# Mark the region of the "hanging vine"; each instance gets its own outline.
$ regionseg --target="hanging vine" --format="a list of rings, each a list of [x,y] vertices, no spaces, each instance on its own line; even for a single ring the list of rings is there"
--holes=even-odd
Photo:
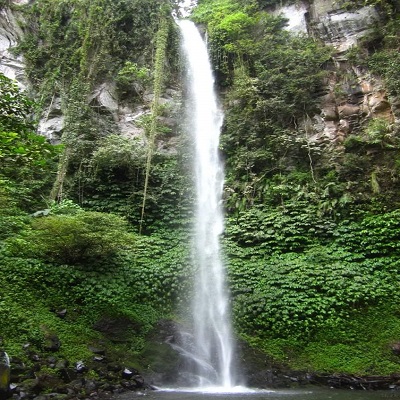
[[[160,26],[157,34],[154,75],[154,96],[151,108],[151,119],[147,129],[148,147],[146,163],[145,179],[139,231],[141,234],[144,219],[150,173],[151,165],[154,152],[155,140],[157,135],[158,127],[157,120],[160,113],[160,99],[162,91],[164,78],[164,65],[166,57],[166,52],[169,29],[169,20],[165,17],[161,17]]]
[[[128,2],[124,0],[68,0],[38,0],[24,8],[27,25],[26,33],[18,49],[25,59],[27,67],[26,72],[39,96],[40,102],[35,113],[39,116],[45,109],[47,116],[55,98],[60,98],[64,122],[62,142],[64,146],[57,175],[50,195],[51,199],[61,199],[72,187],[74,180],[70,180],[68,185],[64,184],[66,178],[75,175],[79,160],[90,158],[102,131],[91,107],[87,103],[88,96],[96,85],[105,81],[112,81],[117,73],[128,60],[144,67],[151,62],[151,44],[161,10],[159,0],[146,0],[146,2]]]
[[[87,103],[86,99],[90,89],[90,85],[77,77],[72,83],[67,93],[62,94],[63,103],[62,107],[65,113],[64,130],[62,138],[62,143],[64,146],[63,152],[60,157],[57,174],[50,196],[50,200],[54,200],[58,202],[64,199],[64,183],[72,157],[78,153],[85,150],[84,136],[89,134],[92,129],[91,125],[90,108]]]

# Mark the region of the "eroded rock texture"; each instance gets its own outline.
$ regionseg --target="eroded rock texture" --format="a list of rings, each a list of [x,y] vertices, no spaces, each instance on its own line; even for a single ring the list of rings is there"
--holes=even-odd
[[[377,76],[373,77],[367,70],[351,64],[348,60],[348,52],[351,48],[359,43],[361,39],[370,33],[374,27],[380,20],[380,16],[374,7],[368,6],[349,10],[343,7],[343,3],[329,0],[316,0],[309,2],[301,2],[275,10],[275,14],[280,14],[288,19],[288,29],[296,33],[307,34],[324,41],[328,45],[334,47],[334,55],[331,64],[326,66],[330,74],[325,83],[325,90],[320,99],[321,113],[312,117],[312,134],[309,139],[316,141],[329,141],[333,143],[342,143],[345,137],[351,133],[355,133],[372,118],[383,118],[390,122],[400,123],[398,101],[389,98],[382,81]]]
[[[379,23],[380,16],[374,7],[368,6],[349,10],[343,7],[343,2],[328,0],[315,0],[311,1],[297,1],[275,10],[275,14],[282,15],[288,19],[288,28],[295,33],[310,35],[322,40],[328,45],[333,46],[335,54],[330,65],[325,66],[330,71],[320,98],[320,113],[310,117],[312,121],[306,121],[310,126],[309,140],[317,142],[328,141],[333,144],[341,144],[347,135],[355,133],[372,118],[384,118],[390,122],[400,123],[400,102],[395,99],[390,99],[382,82],[378,77],[373,77],[367,70],[353,65],[348,61],[347,52],[372,30],[375,24]],[[118,100],[115,82],[101,82],[92,92],[88,98],[88,104],[97,110],[99,119],[111,122],[113,132],[129,137],[134,137],[145,143],[146,139],[142,121],[145,116],[150,114],[152,93],[144,92],[140,102],[133,106]],[[16,80],[21,88],[26,88],[28,83],[24,74],[24,62],[22,57],[14,55],[13,51],[23,33],[18,22],[23,16],[18,12],[6,8],[0,11],[0,69],[6,76]],[[177,130],[178,120],[173,117],[178,115],[180,95],[177,90],[169,89],[164,92],[161,102],[167,111],[160,121],[172,134],[159,138],[157,150],[170,153],[175,151],[177,140],[173,132]],[[54,97],[49,106],[42,114],[38,129],[39,133],[45,136],[53,143],[59,143],[63,134],[65,119],[61,98]],[[29,0],[14,0],[14,4],[26,4]]]

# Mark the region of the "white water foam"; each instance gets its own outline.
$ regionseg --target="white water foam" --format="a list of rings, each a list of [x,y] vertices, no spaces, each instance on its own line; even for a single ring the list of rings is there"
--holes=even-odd
[[[208,387],[206,386],[199,388],[157,388],[157,390],[164,392],[192,393],[215,394],[243,394],[243,395],[247,394],[251,395],[252,394],[262,394],[275,393],[275,390],[263,389],[255,389],[249,388],[242,386],[236,386],[229,388],[217,386],[212,386]]]

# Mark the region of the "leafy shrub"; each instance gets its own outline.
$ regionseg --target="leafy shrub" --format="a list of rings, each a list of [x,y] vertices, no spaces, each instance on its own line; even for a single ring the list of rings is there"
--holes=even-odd
[[[76,214],[84,211],[79,205],[68,199],[64,199],[59,202],[51,201],[49,207],[49,212],[54,215]]]
[[[150,236],[141,236],[138,238],[135,258],[131,261],[132,271],[135,277],[135,283],[136,289],[134,297],[136,301],[143,303],[148,303],[165,309],[171,312],[176,306],[187,307],[185,300],[189,295],[190,285],[192,281],[192,271],[190,267],[190,247],[184,237],[175,231],[175,237],[172,237],[166,232],[161,236],[162,230],[157,233]]]
[[[144,67],[140,67],[135,63],[127,61],[121,70],[117,73],[116,84],[121,97],[125,99],[134,95],[137,96],[142,96],[144,93],[147,86],[149,85],[151,76],[148,68]]]
[[[391,353],[390,344],[393,343],[393,339],[398,337],[400,330],[400,320],[396,312],[398,306],[394,299],[376,307],[370,307],[360,312],[352,312],[351,317],[336,327],[329,326],[321,330],[309,341],[297,349],[297,356],[292,364],[294,368],[302,368],[306,365],[309,369],[327,372],[342,372],[351,374],[368,375],[374,374],[379,375],[388,375],[398,372],[398,358]]]
[[[15,187],[15,183],[8,180],[4,180],[0,178],[0,240],[3,240],[17,233],[29,224],[29,216],[19,208],[17,199],[21,194],[19,190]]]
[[[243,332],[261,337],[304,337],[326,326],[337,327],[354,312],[368,306],[378,304],[397,296],[397,288],[392,284],[400,262],[387,258],[371,261],[358,254],[348,252],[339,247],[331,247],[315,247],[302,254],[287,253],[263,259],[258,257],[246,262],[246,271],[242,269],[243,261],[231,260],[230,273],[234,298],[234,308],[236,324]]]
[[[29,116],[33,108],[33,102],[23,93],[19,89],[15,82],[4,76],[4,74],[0,73],[0,152],[0,160],[2,164],[2,175],[4,175],[19,179],[38,175],[38,172],[46,171],[46,167],[51,159],[57,152],[58,148],[49,144],[43,136],[35,134],[33,122],[29,120]],[[34,169],[35,173],[31,170]]]
[[[258,252],[265,254],[269,254],[279,252],[300,252],[309,246],[318,242],[323,242],[332,236],[335,224],[329,216],[325,217],[319,213],[317,206],[300,200],[296,202],[289,202],[284,206],[276,207],[260,206],[254,206],[248,210],[239,212],[236,218],[231,218],[227,226],[227,234],[238,243],[243,246],[255,246]]]
[[[137,138],[135,139],[126,138],[119,135],[110,135],[100,141],[99,146],[94,153],[92,159],[93,167],[96,172],[101,174],[100,170],[111,170],[115,169],[119,170],[123,169],[132,170],[136,168],[140,168],[144,169],[146,158],[144,145]]]
[[[51,146],[44,137],[36,134],[34,126],[28,117],[32,110],[33,103],[25,94],[21,92],[15,83],[0,73],[0,162],[1,166],[0,179],[8,182],[9,188],[13,187],[16,202],[19,207],[27,208],[41,202],[41,198],[50,180],[49,174],[55,166],[55,160],[60,150],[59,146]]]
[[[389,149],[396,148],[397,140],[394,134],[393,129],[390,125],[389,121],[385,119],[381,118],[376,118],[371,120],[370,120],[363,133],[356,135],[349,135],[344,142],[346,149],[351,150],[357,150],[365,146],[378,145],[382,148]]]
[[[400,257],[400,210],[398,209],[388,213],[377,215],[370,215],[366,216],[359,222],[349,222],[344,221],[339,227],[336,234],[338,243],[352,251],[357,251],[362,253],[371,258],[380,257]]]
[[[113,257],[123,248],[130,247],[134,244],[134,235],[127,233],[127,224],[125,220],[115,215],[95,212],[83,212],[73,215],[51,215],[33,220],[30,230],[25,231],[20,237],[9,241],[8,247],[10,254],[24,254],[29,257],[34,257],[51,263],[72,265],[77,264],[95,264]]]

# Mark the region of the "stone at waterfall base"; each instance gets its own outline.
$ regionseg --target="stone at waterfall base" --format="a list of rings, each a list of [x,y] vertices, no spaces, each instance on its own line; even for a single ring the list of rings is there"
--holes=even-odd
[[[2,351],[0,351],[0,400],[6,399],[10,397],[10,365],[9,358],[6,352]]]

